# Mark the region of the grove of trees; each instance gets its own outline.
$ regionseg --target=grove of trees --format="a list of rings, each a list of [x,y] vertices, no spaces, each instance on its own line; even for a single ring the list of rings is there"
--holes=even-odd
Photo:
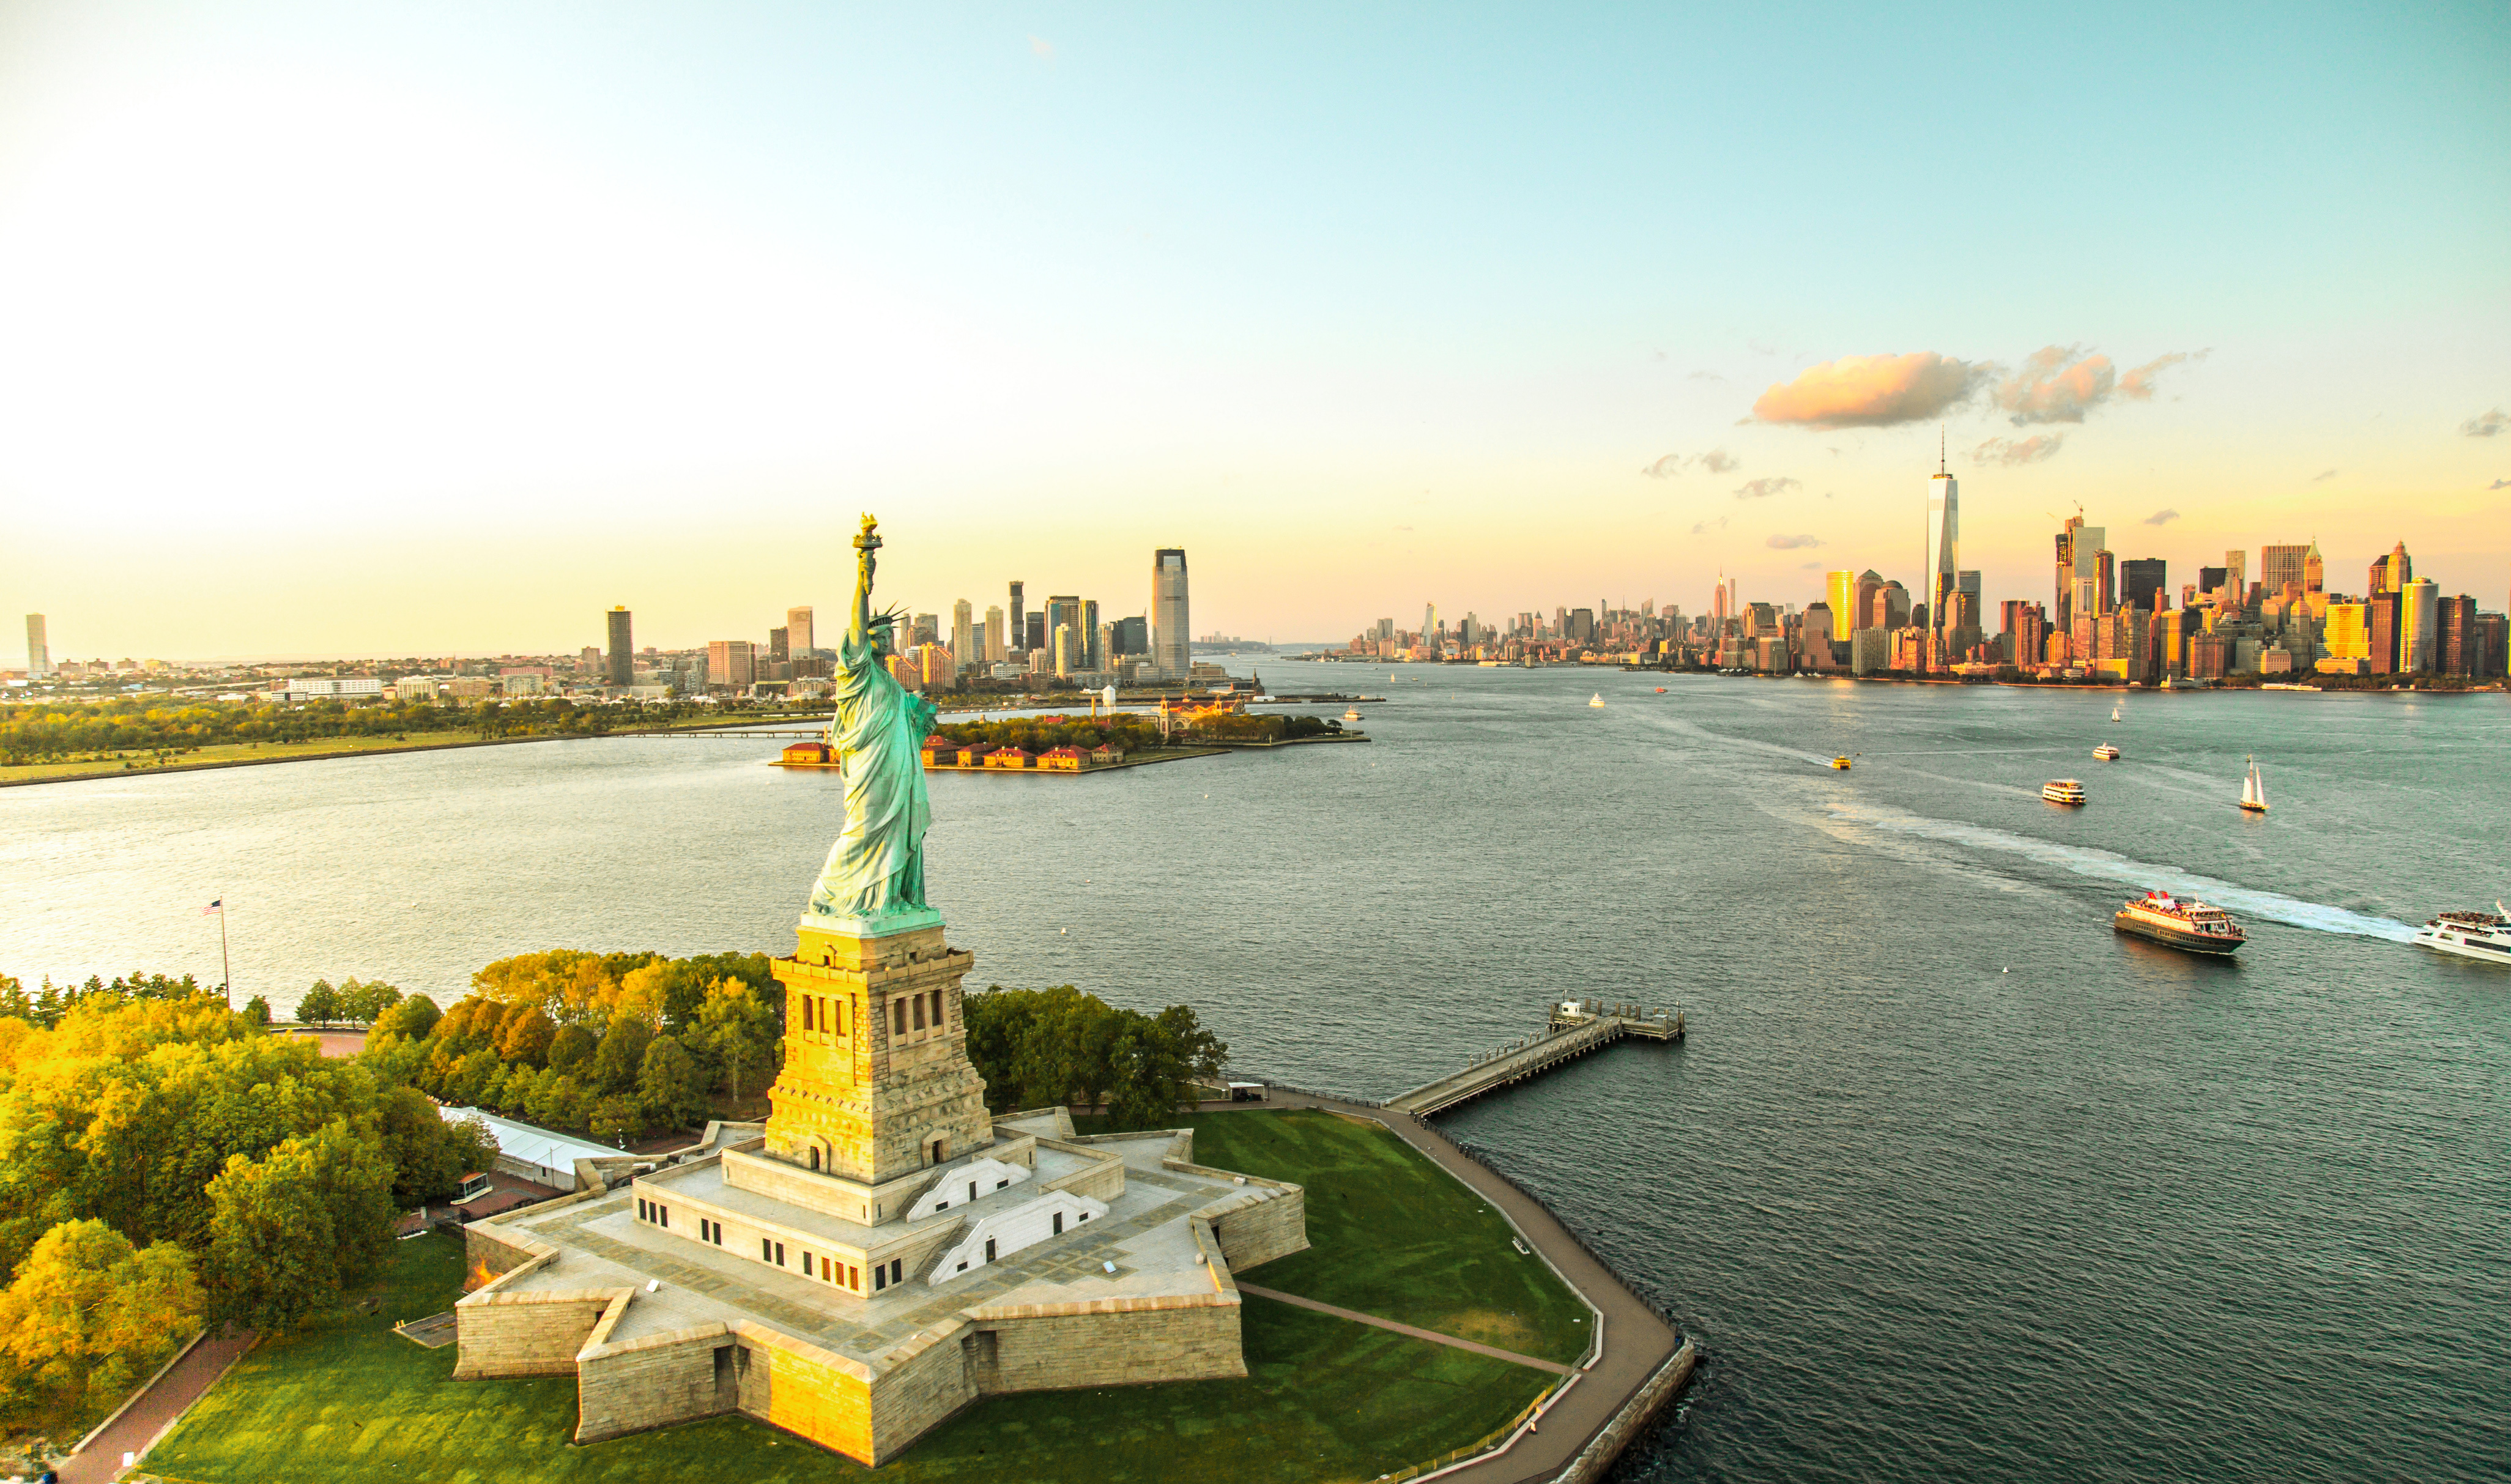
[[[602,954],[560,950],[510,957],[487,965],[474,976],[474,994],[442,1012],[426,996],[405,998],[382,1013],[369,1033],[365,1057],[383,1076],[406,1081],[447,1104],[480,1107],[522,1121],[615,1142],[662,1129],[697,1126],[707,1119],[717,1088],[737,1099],[753,1097],[771,1080],[780,1063],[784,1000],[763,955],[715,955],[675,959],[652,954]]]
[[[311,1039],[276,1035],[208,994],[158,997],[105,990],[83,995],[49,1023],[0,1016],[0,1423],[61,1418],[129,1387],[203,1321],[282,1331],[369,1280],[392,1242],[395,1213],[450,1191],[464,1171],[486,1168],[496,1152],[483,1124],[448,1124],[420,1092],[361,1060],[327,1060]]]
[[[1192,1106],[1196,1082],[1217,1082],[1226,1065],[1228,1047],[1201,1025],[1190,1006],[1173,1005],[1155,1015],[1114,1007],[1068,985],[1045,990],[992,989],[964,997],[968,1054],[985,1082],[987,1104],[996,1113],[1046,1106],[1105,1107],[1113,1129],[1166,1127],[1177,1111]]]

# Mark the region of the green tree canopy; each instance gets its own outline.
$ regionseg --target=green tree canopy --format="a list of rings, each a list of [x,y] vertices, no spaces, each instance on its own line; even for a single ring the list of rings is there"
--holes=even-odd
[[[294,1327],[318,1307],[371,1275],[392,1242],[394,1172],[375,1142],[353,1131],[346,1120],[333,1120],[310,1134],[283,1141],[260,1159],[235,1154],[207,1190],[212,1210],[209,1249],[212,1318],[257,1329],[284,1331]]]

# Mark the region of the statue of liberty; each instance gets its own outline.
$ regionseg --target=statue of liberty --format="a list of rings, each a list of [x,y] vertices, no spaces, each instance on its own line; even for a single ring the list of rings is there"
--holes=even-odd
[[[919,750],[938,714],[930,702],[906,690],[885,667],[899,614],[873,612],[871,598],[879,538],[874,518],[867,513],[853,545],[858,551],[858,586],[849,628],[840,640],[829,737],[842,763],[846,819],[809,902],[803,925],[871,936],[941,924],[943,917],[925,904],[922,843],[931,814]]]

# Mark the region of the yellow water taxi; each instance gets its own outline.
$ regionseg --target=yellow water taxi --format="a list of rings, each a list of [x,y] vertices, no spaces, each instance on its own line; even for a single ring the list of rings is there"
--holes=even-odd
[[[1833,759],[1830,765],[1834,768],[1839,770],[1848,770],[1852,765],[1850,757],[1840,756]]]

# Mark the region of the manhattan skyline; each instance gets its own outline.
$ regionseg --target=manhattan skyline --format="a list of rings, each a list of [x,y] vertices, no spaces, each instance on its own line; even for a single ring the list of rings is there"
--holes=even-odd
[[[2511,301],[2498,276],[2511,46],[2492,10],[2283,13],[2275,28],[2154,8],[2059,20],[1952,13],[1533,20],[1286,10],[1264,19],[1005,10],[945,18],[616,8],[596,39],[573,11],[22,5],[0,24],[0,434],[6,604],[50,615],[56,656],[561,650],[592,642],[582,614],[625,601],[657,635],[751,634],[758,612],[831,598],[845,529],[867,508],[904,538],[896,581],[922,605],[991,593],[1019,569],[1135,607],[1143,549],[1197,551],[1197,629],[1314,641],[1421,606],[1503,615],[1583,595],[1700,608],[1721,570],[1756,595],[1802,605],[1842,566],[1924,581],[1923,494],[1940,436],[1961,488],[1961,561],[1992,594],[2038,594],[2052,518],[2085,507],[2125,560],[2316,540],[2335,557],[2408,544],[2440,586],[2497,605],[2511,580]]]

